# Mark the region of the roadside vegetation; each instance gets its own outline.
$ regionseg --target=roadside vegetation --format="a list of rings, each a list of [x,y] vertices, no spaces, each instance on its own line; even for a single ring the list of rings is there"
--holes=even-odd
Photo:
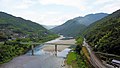
[[[84,49],[86,48],[82,46],[83,42],[83,37],[80,37],[76,39],[77,43],[76,41],[77,46],[76,46],[75,50],[71,51],[67,56],[67,60],[66,61],[68,65],[72,66],[72,68],[89,68],[89,63],[87,58],[85,57],[89,57],[89,55],[86,49]]]
[[[90,58],[89,53],[86,47],[84,45],[82,48],[82,52],[87,59],[89,62],[90,60]]]
[[[67,56],[67,60],[66,61],[68,65],[72,66],[72,68],[88,68],[86,64],[86,60],[83,59],[82,55],[79,54],[75,52],[70,52]]]
[[[15,57],[23,54],[27,51],[29,50],[30,46],[31,45],[25,45],[17,44],[17,43],[13,45],[1,44],[0,45],[0,64],[4,63],[9,61]]]

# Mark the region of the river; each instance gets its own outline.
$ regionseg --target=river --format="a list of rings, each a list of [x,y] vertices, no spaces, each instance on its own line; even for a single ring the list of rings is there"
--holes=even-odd
[[[61,46],[57,48],[60,49],[58,48],[62,49],[58,51],[57,56],[54,55],[54,48],[52,48],[51,47],[53,46],[51,45],[40,45],[34,48],[34,56],[31,56],[31,50],[25,54],[26,55],[20,56],[15,58],[9,62],[2,65],[0,68],[67,68],[67,67],[64,62],[67,55],[71,49],[67,47]],[[52,43],[56,42],[61,41],[59,40],[65,37],[61,37],[54,40],[48,42]],[[51,48],[51,51],[50,49],[49,51],[50,47]],[[44,49],[45,48],[47,49]]]
[[[35,56],[41,56],[41,55],[54,55],[54,48],[55,46],[54,45],[40,45],[34,48],[34,54]],[[65,47],[65,45],[64,46],[58,46],[58,50],[60,50],[60,51],[57,52],[57,57],[66,57],[69,52],[71,50],[70,48],[67,48],[71,46],[67,46]],[[61,37],[54,40],[52,40],[45,43],[55,43],[55,42],[62,41],[60,39],[63,39],[64,37]],[[26,55],[31,55],[32,53],[31,53],[32,51],[31,50],[27,52]],[[46,50],[49,49],[49,51]],[[46,49],[45,51],[44,49]],[[61,50],[60,49],[61,49]],[[50,51],[51,50],[51,51]]]

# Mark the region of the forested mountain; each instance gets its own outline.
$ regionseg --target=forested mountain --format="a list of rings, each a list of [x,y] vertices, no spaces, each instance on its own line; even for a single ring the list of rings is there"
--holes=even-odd
[[[43,40],[41,39],[46,38],[49,36],[54,34],[52,33],[39,24],[36,23],[29,20],[26,20],[22,18],[13,16],[9,14],[2,12],[0,12],[0,37],[3,38],[3,41],[5,38],[9,39],[22,38],[29,38],[34,39],[32,38],[36,39],[34,38],[39,38],[39,40]]]
[[[56,33],[61,34],[65,36],[70,36],[74,37],[82,33],[82,32],[86,27],[87,26],[92,23],[108,15],[109,14],[103,13],[99,13],[95,14],[90,14],[83,17],[77,17],[73,19],[69,20],[63,24],[52,29],[50,30]]]
[[[19,42],[39,42],[41,43],[54,39],[58,37],[59,36],[55,34],[53,33],[52,33],[39,24],[36,23],[29,20],[26,20],[22,18],[13,16],[9,14],[2,12],[0,12],[0,64],[10,61],[11,59],[15,57],[23,54],[27,52],[31,47],[31,45],[29,44],[22,44]],[[36,46],[35,44],[34,46]]]
[[[56,33],[61,34],[65,36],[71,36],[69,37],[74,36],[75,36],[81,32],[79,31],[83,31],[86,26],[77,22],[73,20],[70,20],[68,21],[62,25],[54,28],[50,30]],[[78,27],[79,27],[79,28],[78,29]]]
[[[95,22],[89,26],[87,28],[85,32],[84,33],[85,36],[90,45],[93,46],[94,49],[98,51],[104,52],[105,53],[109,53],[113,54],[120,55],[120,10],[118,10],[116,11],[104,18],[96,22]]]

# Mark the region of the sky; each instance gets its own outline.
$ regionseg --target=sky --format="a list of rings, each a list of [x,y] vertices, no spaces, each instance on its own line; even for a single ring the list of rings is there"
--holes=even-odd
[[[18,17],[21,17],[25,19],[30,20],[34,22],[36,22],[43,25],[59,25],[65,23],[66,21],[75,17],[81,16],[85,16],[85,15],[93,13],[93,14],[97,13],[101,13],[101,12],[105,13],[109,13],[109,14],[119,9],[120,9],[120,0],[0,0],[0,11],[8,13]]]

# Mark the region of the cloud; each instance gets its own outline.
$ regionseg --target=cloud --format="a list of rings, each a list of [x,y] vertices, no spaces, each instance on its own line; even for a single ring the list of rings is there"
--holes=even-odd
[[[83,10],[88,7],[84,6],[86,3],[85,1],[87,0],[39,0],[39,2],[43,5],[48,5],[52,4],[61,5],[74,7],[78,8],[82,10]]]
[[[109,4],[103,6],[100,10],[105,11],[103,12],[111,13],[119,9],[120,9],[120,0],[117,0],[111,3],[107,3]]]
[[[27,9],[34,5],[35,3],[36,5],[36,2],[31,0],[23,0],[18,4],[16,5],[19,5],[14,7],[14,8],[19,9]]]
[[[21,17],[26,19],[31,20],[40,24],[52,25],[56,25],[64,23],[66,21],[75,17],[82,16],[92,13],[98,13],[100,12],[111,13],[119,9],[120,9],[120,0],[0,0],[0,10],[16,16]]]
[[[58,12],[47,12],[43,13],[35,12],[24,12],[24,14],[22,13],[15,14],[15,15],[20,16],[24,16],[25,19],[29,19],[35,22],[45,25],[59,25],[67,21],[68,20],[78,16],[78,14],[65,14]],[[28,15],[29,15],[29,16],[28,17]]]
[[[115,1],[113,0],[97,0],[93,3],[97,5],[98,4],[103,4]]]
[[[31,8],[29,7],[33,5],[37,2],[30,0],[16,0],[18,1],[14,0],[0,0],[0,6],[8,9],[26,9]]]
[[[115,0],[117,1],[111,0],[39,0],[40,4],[45,5],[52,5],[50,4],[59,5],[69,6],[72,7],[77,8],[82,11],[87,12],[85,11],[93,13],[100,12],[106,12],[110,13],[120,8],[120,0]]]

